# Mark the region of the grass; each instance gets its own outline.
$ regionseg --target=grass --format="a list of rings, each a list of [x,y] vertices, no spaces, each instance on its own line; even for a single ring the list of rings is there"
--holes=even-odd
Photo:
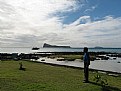
[[[105,74],[99,74],[103,77],[107,79],[109,85],[105,88],[103,88],[100,84],[96,84],[93,79],[96,74],[95,72],[90,72],[90,83],[84,83],[82,82],[83,78],[83,70],[79,69],[69,68],[65,67],[61,67],[49,65],[33,62],[25,61],[21,61],[23,64],[23,65],[26,69],[26,71],[23,71],[19,70],[19,61],[0,61],[0,91],[121,91],[121,76],[117,77],[109,76]]]
[[[54,58],[57,57],[61,57],[68,60],[69,59],[70,60],[79,59],[83,60],[83,55],[80,55],[75,54],[71,55],[62,55],[50,56]],[[94,55],[90,55],[90,60],[93,61],[94,61],[95,57]]]
[[[66,58],[79,59],[80,59],[84,56],[82,55],[61,55],[61,57]]]

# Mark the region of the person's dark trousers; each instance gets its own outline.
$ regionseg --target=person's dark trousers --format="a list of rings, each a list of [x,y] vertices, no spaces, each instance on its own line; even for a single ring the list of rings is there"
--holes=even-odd
[[[87,82],[88,82],[89,70],[89,65],[88,64],[84,62],[84,81]]]

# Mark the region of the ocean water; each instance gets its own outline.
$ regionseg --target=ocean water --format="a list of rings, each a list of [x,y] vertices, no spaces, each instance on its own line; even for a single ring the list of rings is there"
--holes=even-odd
[[[7,48],[0,48],[0,53],[28,53],[41,52],[82,52],[83,50],[83,48],[41,48],[38,50],[31,50],[33,49],[28,47],[26,48],[13,48],[7,47],[9,48],[5,47]],[[99,47],[99,49],[95,48],[89,48],[89,52],[106,52],[117,53],[121,53],[121,48],[104,48],[100,49]]]

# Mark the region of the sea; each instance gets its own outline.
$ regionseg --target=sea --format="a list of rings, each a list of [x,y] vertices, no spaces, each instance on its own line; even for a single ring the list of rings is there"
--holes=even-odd
[[[32,50],[32,48],[30,47],[0,47],[0,53],[28,53],[43,52],[83,52],[83,48],[41,48],[38,50]],[[121,53],[121,48],[89,48],[89,52],[104,52],[117,53]]]

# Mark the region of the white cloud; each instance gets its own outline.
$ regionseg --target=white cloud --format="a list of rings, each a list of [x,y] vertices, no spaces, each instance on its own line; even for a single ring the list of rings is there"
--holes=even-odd
[[[92,6],[84,11],[85,14],[89,13],[93,11],[97,8],[97,5],[93,6]]]
[[[81,17],[69,25],[71,27],[72,26],[76,26],[82,24],[90,23],[91,21],[90,16],[83,16]],[[65,26],[66,26],[66,25],[65,24]]]
[[[115,18],[107,16],[107,18],[103,18],[105,19],[99,21],[95,21],[83,24],[76,24],[74,25],[73,23],[65,27],[65,30],[70,31],[72,32],[68,32],[71,34],[70,37],[74,36],[72,37],[74,38],[70,38],[74,41],[78,42],[79,45],[80,43],[80,46],[85,46],[83,45],[88,46],[86,45],[91,46],[95,46],[100,45],[98,46],[113,47],[120,47],[121,43],[120,41],[121,37],[121,33],[120,35],[121,29],[121,17],[117,18]],[[77,21],[79,22],[78,20],[82,18],[80,17]],[[76,22],[75,20],[74,24]],[[71,25],[73,24],[74,26]],[[76,46],[78,46],[77,44]]]
[[[0,0],[0,24],[1,22],[0,29],[0,34],[1,36],[3,32],[4,34],[4,36],[2,36],[0,42],[5,42],[0,45],[7,46],[12,44],[16,46],[22,44],[26,46],[28,42],[28,44],[29,46],[34,45],[39,45],[40,42],[44,43],[43,42],[50,41],[50,43],[53,38],[56,42],[56,40],[62,40],[60,35],[61,35],[62,28],[63,26],[61,22],[61,17],[58,17],[54,16],[55,13],[60,12],[69,12],[74,11],[79,7],[76,7],[76,1],[66,0],[28,0],[6,0],[4,1]],[[48,36],[52,34],[54,33],[57,35],[50,36],[52,37],[48,39],[47,40]],[[46,38],[41,40],[41,37],[43,37],[43,34]],[[34,41],[36,40],[30,40],[36,38],[37,39],[37,42]],[[24,40],[25,38],[26,40],[26,41]],[[58,34],[59,33],[61,34]],[[57,36],[57,39],[56,38]],[[32,42],[29,42],[30,41]],[[36,44],[33,44],[34,43]],[[3,45],[4,44],[6,45]]]
[[[120,40],[115,40],[117,39],[121,39],[121,34],[118,32],[121,32],[121,17],[117,18],[115,18],[112,16],[107,16],[102,19],[103,20],[93,21],[91,20],[91,16],[82,16],[73,22],[69,24],[63,24],[62,21],[62,17],[56,16],[55,15],[56,13],[61,12],[61,13],[66,12],[73,12],[75,11],[80,7],[76,5],[79,4],[75,1],[77,0],[6,0],[4,1],[0,0],[0,46],[41,46],[45,42],[52,44],[66,45],[70,45],[75,47],[86,46],[98,46],[96,45],[105,46],[111,46],[116,47],[114,46],[120,47],[121,43]],[[90,9],[94,9],[97,7],[93,7]],[[83,2],[82,5],[84,5]]]

